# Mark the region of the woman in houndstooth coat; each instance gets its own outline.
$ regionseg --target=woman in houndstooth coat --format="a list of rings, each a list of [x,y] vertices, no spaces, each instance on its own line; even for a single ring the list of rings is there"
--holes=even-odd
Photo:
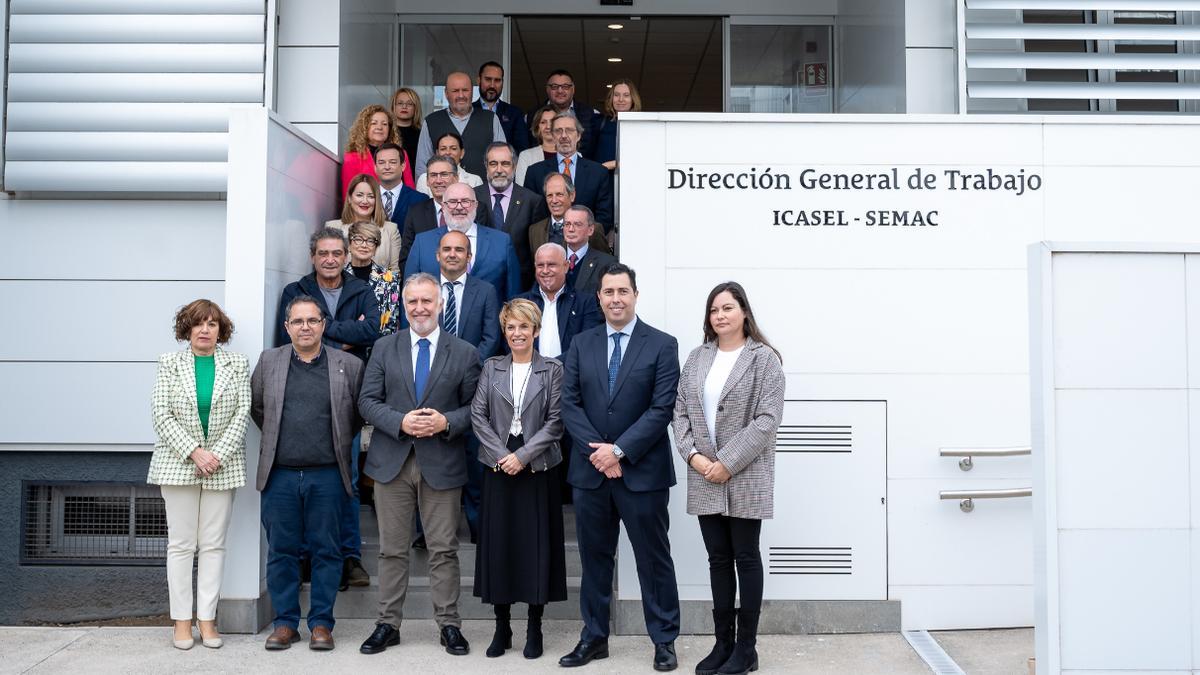
[[[197,558],[196,613],[203,646],[217,648],[223,644],[214,624],[225,555],[225,541],[236,489],[246,484],[244,439],[251,403],[249,368],[246,356],[222,350],[219,345],[229,342],[234,326],[217,304],[201,298],[181,308],[175,318],[175,339],[188,342],[188,348],[160,356],[153,395],[152,413],[157,439],[146,482],[159,485],[164,500],[168,529],[167,570],[171,617],[175,623],[174,645],[182,650],[192,648],[192,565]]]
[[[735,282],[724,282],[713,289],[708,296],[704,326],[705,343],[691,352],[680,375],[673,427],[677,450],[687,463],[687,513],[697,515],[709,560],[717,643],[710,654],[696,666],[698,675],[745,673],[759,667],[755,646],[764,579],[759,540],[762,520],[773,516],[774,463],[775,440],[782,413],[786,381],[778,352],[761,336],[743,288]],[[739,583],[741,587],[741,608],[734,609]]]

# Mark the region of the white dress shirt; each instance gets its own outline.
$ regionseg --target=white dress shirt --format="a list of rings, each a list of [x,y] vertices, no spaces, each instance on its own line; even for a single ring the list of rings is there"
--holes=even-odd
[[[723,351],[718,348],[711,367],[704,381],[702,406],[710,440],[715,448],[716,442],[715,434],[717,409],[719,404],[721,392],[739,357],[744,348],[744,344],[733,351]]]
[[[544,356],[558,358],[562,353],[562,349],[557,316],[557,300],[565,290],[560,288],[552,300],[539,285],[539,292],[543,299],[543,305],[542,318],[539,339],[539,353]]]
[[[416,332],[410,329],[411,349],[411,355],[414,375],[416,371],[419,350],[418,341],[422,338]],[[436,348],[440,333],[440,327],[435,326],[433,330],[429,335],[424,337],[430,341],[429,354],[430,352],[430,366],[432,366],[436,353]]]
[[[456,280],[456,285],[454,286],[456,315],[455,318],[456,325],[461,332],[461,325],[462,299],[466,281],[467,274],[465,273]],[[440,283],[440,291],[443,309],[448,305],[447,290],[443,284],[452,281],[443,275],[439,275]]]

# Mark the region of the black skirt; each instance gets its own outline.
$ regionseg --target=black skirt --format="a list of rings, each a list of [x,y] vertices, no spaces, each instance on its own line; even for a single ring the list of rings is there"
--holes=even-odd
[[[556,470],[532,472],[526,468],[515,476],[485,468],[480,509],[479,532],[473,593],[487,604],[529,603],[539,605],[567,599],[562,507]],[[524,444],[522,438],[509,436],[508,450],[514,451]]]

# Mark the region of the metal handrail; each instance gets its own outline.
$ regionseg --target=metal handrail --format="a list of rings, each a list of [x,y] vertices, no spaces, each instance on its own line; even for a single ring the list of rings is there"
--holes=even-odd
[[[1019,498],[1032,496],[1032,487],[1021,487],[1020,488],[965,490],[945,490],[939,492],[939,499],[944,500],[959,499],[961,511],[969,513],[974,509],[974,499]]]
[[[1012,447],[955,448],[940,448],[939,453],[941,457],[962,457],[958,464],[961,470],[968,471],[973,468],[973,457],[995,457],[1022,456],[1031,454],[1031,447],[1020,446]]]

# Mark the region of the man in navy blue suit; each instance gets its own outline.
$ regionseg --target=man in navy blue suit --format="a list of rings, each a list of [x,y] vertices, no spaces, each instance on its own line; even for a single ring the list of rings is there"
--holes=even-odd
[[[576,649],[560,659],[560,666],[573,667],[607,656],[612,581],[620,523],[624,523],[636,561],[646,627],[655,647],[653,668],[665,672],[678,666],[673,642],[679,634],[680,612],[677,586],[668,536],[668,490],[676,481],[667,428],[672,419],[679,376],[678,345],[673,337],[638,320],[635,311],[638,292],[634,270],[615,262],[601,274],[598,296],[606,324],[576,335],[564,359],[561,407],[565,427],[573,441],[568,480],[573,488],[582,570],[580,602],[584,626]]]
[[[542,312],[541,335],[535,341],[535,346],[544,357],[559,358],[568,351],[574,337],[581,332],[602,325],[604,319],[594,295],[577,292],[575,288],[566,285],[567,265],[565,249],[559,244],[548,242],[539,247],[534,257],[536,284],[534,288],[518,297],[533,301]]]
[[[502,65],[494,61],[488,61],[479,68],[477,83],[480,97],[473,104],[476,108],[488,110],[494,113],[499,119],[508,143],[514,147],[516,154],[532,146],[532,137],[523,111],[518,107],[500,99],[504,83],[504,71]]]
[[[462,232],[470,241],[473,255],[467,273],[492,284],[501,300],[507,301],[520,293],[520,266],[511,239],[508,234],[492,228],[479,226],[475,221],[477,200],[473,189],[465,183],[454,183],[445,189],[442,213],[447,224],[417,235],[405,264],[405,278],[420,271],[436,276],[441,272],[436,256],[442,236],[451,230]]]
[[[415,204],[428,200],[429,197],[404,185],[402,180],[405,167],[403,150],[399,145],[384,142],[375,152],[375,166],[380,185],[382,204],[385,214],[385,220],[394,223],[399,227],[403,227],[410,207]]]
[[[526,172],[525,187],[543,196],[543,186],[545,179],[550,173],[557,172],[569,177],[575,188],[574,204],[587,206],[593,211],[596,221],[603,225],[606,233],[611,231],[614,220],[614,198],[611,174],[603,165],[583,157],[577,149],[584,127],[574,113],[566,112],[557,115],[552,122],[551,128],[556,146],[556,157],[531,165]],[[546,217],[548,213],[543,203],[539,212],[535,214],[534,222]]]

